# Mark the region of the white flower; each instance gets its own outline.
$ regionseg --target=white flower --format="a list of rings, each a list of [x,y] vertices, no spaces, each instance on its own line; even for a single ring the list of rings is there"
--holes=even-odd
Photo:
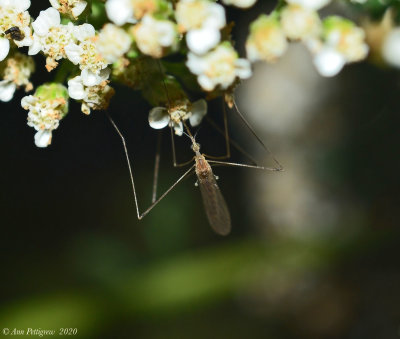
[[[53,7],[59,11],[59,12],[74,17],[72,18],[77,18],[84,11],[87,6],[87,2],[83,0],[49,0],[52,6]]]
[[[225,12],[223,6],[207,0],[182,0],[178,2],[176,9],[176,19],[178,24],[178,28],[181,33],[187,32],[186,41],[188,46],[191,51],[197,54],[204,54],[218,44],[221,38],[220,29],[226,25]]]
[[[281,22],[282,28],[284,32],[289,39],[306,39],[310,37],[316,36],[320,33],[321,29],[321,22],[318,15],[316,11],[296,5],[288,5],[282,10],[281,15]]]
[[[400,68],[400,27],[396,28],[392,29],[387,35],[384,41],[382,49],[382,53],[384,60],[393,66]]]
[[[111,98],[114,94],[114,90],[108,85],[108,81],[104,81],[98,85],[92,86],[85,86],[85,85],[81,76],[76,76],[68,81],[68,90],[69,96],[73,99],[77,100],[82,101],[81,109],[83,113],[90,115],[91,109],[98,110],[103,109],[107,109]]]
[[[29,80],[31,74],[34,70],[34,63],[32,58],[20,53],[15,53],[5,61],[5,67],[0,71],[0,76],[3,80],[0,81],[0,101],[7,101],[11,100],[15,91],[18,87],[25,86],[25,91],[30,91],[33,87]]]
[[[287,3],[299,5],[305,8],[307,8],[313,10],[318,10],[330,3],[331,0],[287,0]]]
[[[31,18],[27,10],[30,6],[31,2],[28,0],[20,0],[16,1],[6,0],[0,0],[0,61],[4,60],[7,57],[10,47],[9,39],[13,40],[18,47],[29,46],[32,44],[32,35],[30,25]],[[5,34],[12,28],[17,28],[19,32],[18,38],[14,38],[12,34]]]
[[[366,35],[361,28],[355,26],[353,22],[339,17],[333,16],[325,19],[323,23],[324,27],[324,41],[316,39],[310,39],[306,41],[308,47],[314,55],[314,64],[321,75],[329,77],[338,74],[345,64],[362,60],[368,55],[368,47],[364,40]]]
[[[134,12],[132,4],[130,0],[108,0],[105,5],[106,12],[109,19],[115,24],[120,26],[126,23],[133,23],[137,21],[134,18]]]
[[[41,11],[37,19],[32,24],[34,30],[33,39],[33,43],[30,47],[28,53],[30,55],[34,55],[42,51],[47,56],[46,65],[47,70],[50,71],[58,65],[57,61],[67,57],[65,47],[77,39],[74,35],[79,29],[70,22],[66,25],[62,25],[59,12],[55,8],[51,7],[44,11]]]
[[[113,63],[125,54],[129,49],[131,45],[131,39],[129,35],[122,29],[112,24],[106,24],[101,30],[95,43],[98,51],[101,56],[109,63]]]
[[[233,5],[240,8],[248,8],[254,5],[257,0],[222,0],[222,2],[226,5]]]
[[[198,76],[198,81],[202,88],[208,91],[212,91],[215,87],[220,86],[221,89],[227,89],[234,82],[236,78],[245,79],[250,77],[252,73],[249,60],[243,59],[239,59],[237,53],[229,43],[221,44],[213,50],[203,56],[199,56],[193,53],[189,53],[188,56],[187,65],[191,72]]]
[[[59,84],[46,84],[37,88],[35,94],[23,97],[21,101],[21,106],[26,110],[28,110],[28,126],[34,127],[37,132],[34,139],[37,147],[47,147],[51,142],[52,131],[58,127],[60,120],[68,113],[67,89],[63,86]]]
[[[86,86],[92,86],[97,85],[108,78],[110,71],[107,67],[109,63],[100,55],[95,42],[95,31],[92,25],[88,24],[84,24],[79,26],[74,27],[74,35],[77,39],[77,41],[70,41],[65,47],[65,53],[67,58],[81,69],[81,74],[83,81]]]
[[[278,20],[271,16],[261,15],[258,19],[253,22],[250,27],[250,33],[246,42],[246,51],[248,59],[253,62],[260,60],[271,62],[277,61],[275,60],[284,54],[288,45],[286,37]]]
[[[149,55],[155,58],[159,58],[163,56],[163,52],[164,48],[172,47],[177,41],[177,32],[174,23],[170,21],[166,20],[155,20],[151,15],[146,15],[139,24],[136,25],[134,29],[134,33],[137,45],[140,51],[145,54]]]
[[[164,107],[155,107],[149,112],[149,116],[148,118],[150,126],[155,129],[161,129],[169,125],[174,128],[176,134],[180,136],[183,134],[183,125],[182,121],[189,120],[190,124],[194,127],[199,125],[207,112],[207,103],[203,98],[191,104],[190,102],[181,102],[168,109]]]

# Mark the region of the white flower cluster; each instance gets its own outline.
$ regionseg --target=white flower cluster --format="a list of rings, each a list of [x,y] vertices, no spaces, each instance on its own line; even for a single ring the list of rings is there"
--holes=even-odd
[[[24,109],[29,111],[28,116],[28,126],[34,127],[37,132],[34,137],[35,143],[37,147],[46,147],[51,143],[52,135],[52,131],[56,129],[59,125],[60,120],[68,113],[68,97],[67,90],[63,85],[57,84],[46,84],[38,87],[34,95],[25,96],[21,101],[21,105]]]
[[[8,55],[10,48],[10,39],[14,42],[16,46],[20,47],[29,46],[32,44],[32,36],[30,22],[31,18],[27,10],[28,10],[31,4],[30,0],[20,0],[16,1],[8,0],[0,0],[0,61],[4,60]]]
[[[328,4],[331,0],[290,0],[280,1],[275,10],[268,15],[263,13],[251,25],[245,46],[247,58],[240,58],[231,35],[232,24],[227,24],[224,5],[244,9],[254,6],[256,0],[148,0],[49,0],[51,7],[42,10],[36,18],[32,18],[28,11],[31,0],[0,0],[0,101],[10,101],[17,89],[33,90],[33,86],[29,79],[35,68],[32,56],[40,54],[45,56],[47,72],[56,70],[55,82],[38,86],[34,94],[23,97],[22,105],[28,112],[28,125],[36,128],[35,142],[38,147],[46,147],[51,141],[52,132],[67,113],[69,97],[79,102],[83,113],[88,114],[94,110],[107,109],[114,91],[110,86],[111,79],[141,91],[144,98],[154,107],[149,114],[149,125],[156,129],[171,126],[177,135],[182,135],[187,122],[192,126],[198,126],[207,112],[207,102],[202,99],[192,103],[184,89],[202,90],[208,98],[223,96],[229,105],[234,88],[240,80],[252,76],[251,63],[258,61],[274,62],[285,53],[290,41],[302,41],[312,53],[314,63],[321,76],[335,76],[345,64],[365,59],[369,49],[365,42],[365,32],[349,20],[334,16],[321,20],[317,11]],[[382,56],[387,62],[400,67],[400,28],[391,26],[386,29],[380,44]],[[21,47],[28,47],[28,56],[16,51]],[[351,0],[360,6],[364,0]],[[174,55],[170,59],[159,61],[169,55]]]
[[[27,92],[33,89],[33,84],[29,81],[31,73],[35,70],[35,66],[32,58],[23,54],[17,52],[7,59],[7,60],[0,64],[0,77],[4,80],[0,80],[0,100],[4,102],[10,101],[12,98],[16,89],[23,86],[25,87],[25,91]]]
[[[368,47],[365,42],[365,32],[349,20],[334,16],[328,17],[321,21],[316,11],[329,3],[331,0],[287,0],[288,4],[281,9],[279,13],[274,13],[270,15],[262,15],[250,26],[250,34],[246,43],[247,56],[252,62],[262,60],[273,62],[285,53],[288,46],[287,39],[303,41],[312,53],[317,70],[322,76],[330,77],[338,74],[345,64],[362,60],[368,55]]]

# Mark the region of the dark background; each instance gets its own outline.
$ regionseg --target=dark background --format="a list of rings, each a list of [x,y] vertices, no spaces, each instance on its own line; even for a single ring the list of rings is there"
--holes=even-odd
[[[200,338],[398,338],[400,331],[400,275],[398,266],[399,174],[399,72],[365,63],[346,67],[338,77],[323,82],[327,89],[334,80],[335,88],[296,137],[281,134],[273,137],[274,154],[280,159],[280,149],[285,149],[285,163],[290,163],[290,147],[306,150],[310,178],[314,185],[321,187],[340,208],[339,217],[325,222],[333,225],[326,230],[324,221],[292,233],[268,220],[253,206],[261,199],[249,187],[254,172],[244,169],[218,168],[219,184],[232,213],[232,234],[225,238],[215,235],[208,225],[194,177],[185,180],[139,223],[137,218],[121,142],[103,112],[94,112],[89,116],[83,116],[77,103],[70,103],[70,112],[53,134],[53,143],[46,149],[37,149],[33,142],[34,130],[26,125],[27,113],[19,105],[23,92],[19,91],[12,102],[1,104],[1,124],[0,143],[1,165],[0,326],[12,329],[40,328],[44,329],[77,328],[80,337]],[[153,167],[157,135],[147,124],[148,105],[138,93],[116,85],[117,94],[111,102],[110,112],[126,137],[135,173],[141,210],[150,204]],[[172,168],[169,132],[164,130],[161,149],[162,163],[159,193],[169,187],[184,170]],[[198,138],[204,152],[218,155],[224,152],[223,139],[206,124],[200,130]],[[254,141],[239,121],[232,121],[231,135],[248,149],[257,149]],[[32,80],[35,86],[51,78],[43,71],[44,57],[35,58],[38,71]],[[178,157],[183,160],[192,157],[189,139],[182,137],[178,142]],[[283,174],[262,173],[267,183],[299,171],[295,166],[286,166]],[[209,115],[221,121],[221,100],[211,101]],[[246,20],[253,20],[262,8],[258,7],[246,12]],[[230,10],[229,17],[239,19],[239,11]],[[35,17],[41,7],[36,3],[31,14]],[[233,161],[245,161],[239,154],[234,153]],[[319,142],[330,134],[329,143]],[[291,93],[281,92],[289,101]],[[310,92],[310,101],[319,94]],[[331,123],[340,119],[340,128]]]

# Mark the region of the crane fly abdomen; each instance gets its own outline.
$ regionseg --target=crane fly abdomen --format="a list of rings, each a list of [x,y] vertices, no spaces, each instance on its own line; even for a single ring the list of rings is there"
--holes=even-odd
[[[231,217],[225,200],[220,191],[213,173],[211,167],[202,155],[196,155],[196,172],[204,206],[209,223],[215,232],[221,235],[226,235],[230,233],[231,227]]]

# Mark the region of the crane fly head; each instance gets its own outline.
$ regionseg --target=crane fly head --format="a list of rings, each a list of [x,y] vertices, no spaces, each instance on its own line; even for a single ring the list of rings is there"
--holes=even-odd
[[[191,135],[190,135],[183,131],[183,134],[187,136],[189,139],[190,137],[191,143],[192,141],[191,149],[196,153],[198,153],[200,150],[200,144],[196,142],[195,137],[194,137]]]

